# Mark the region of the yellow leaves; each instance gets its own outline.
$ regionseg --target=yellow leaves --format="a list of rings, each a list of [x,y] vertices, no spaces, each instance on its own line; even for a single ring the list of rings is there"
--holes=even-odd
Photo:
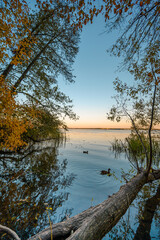
[[[121,16],[122,10],[122,9],[119,9],[119,13]]]
[[[105,19],[108,19],[109,21],[109,16],[107,12],[105,15]]]
[[[151,72],[149,72],[148,75],[148,77],[153,78],[153,76]]]
[[[35,217],[35,218],[37,221],[40,214],[38,212]]]
[[[159,68],[154,71],[158,74],[160,74],[160,68]]]
[[[153,76],[151,72],[150,72],[146,75],[148,75],[148,83],[151,83],[153,80]]]
[[[79,16],[84,14],[84,11],[82,10],[81,9],[78,13]]]
[[[46,210],[52,210],[54,209],[50,207],[46,207]]]
[[[28,128],[32,128],[33,126],[32,122],[35,117],[37,116],[38,112],[35,108],[29,106],[21,105],[17,104],[15,99],[16,95],[11,93],[11,91],[7,85],[3,78],[3,76],[0,76],[0,120],[1,118],[0,125],[0,140],[1,138],[0,146],[0,150],[4,149],[5,148],[11,150],[15,150],[19,147],[26,145],[26,142],[22,139],[22,135],[26,132]]]
[[[140,5],[142,8],[143,4],[143,1],[140,1]]]
[[[154,78],[153,79],[153,75],[150,71],[147,75],[148,75],[148,82],[151,83],[152,82]],[[158,85],[160,82],[160,78],[158,75],[156,78],[155,84]],[[160,74],[160,69],[159,68],[155,70],[156,75],[157,74]]]
[[[13,45],[15,47],[18,43],[19,42],[19,38],[26,34],[22,33],[22,29],[26,29],[26,33],[28,31],[29,33],[29,27],[28,12],[29,10],[26,1],[16,0],[10,0],[8,4],[8,1],[3,0],[3,4],[5,4],[5,6],[1,12],[0,10],[0,22],[2,34],[1,41],[1,46],[0,50],[1,54],[1,60],[4,64],[6,58],[6,54],[8,51],[8,49],[12,49]],[[15,61],[16,66],[17,65],[17,61]],[[14,33],[17,32],[17,34]],[[21,28],[21,33],[20,31]]]
[[[129,11],[128,10],[128,7],[125,7],[125,12]]]

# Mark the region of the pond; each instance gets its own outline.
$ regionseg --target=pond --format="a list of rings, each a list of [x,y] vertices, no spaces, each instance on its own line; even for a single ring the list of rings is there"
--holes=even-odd
[[[123,140],[130,134],[130,130],[76,129],[71,129],[67,134],[66,142],[57,147],[53,141],[48,141],[29,147],[26,151],[19,154],[5,154],[1,155],[1,161],[0,180],[1,184],[0,201],[1,210],[0,215],[1,224],[7,226],[16,231],[22,239],[26,239],[44,228],[49,226],[50,222],[58,222],[63,220],[68,216],[73,216],[90,207],[100,203],[114,193],[118,191],[120,186],[125,182],[122,176],[126,172],[134,173],[125,154],[115,155],[111,150],[111,143],[116,138]],[[151,223],[147,222],[148,230],[151,225],[151,239],[160,239],[160,197],[157,193],[158,181],[157,183],[146,185],[142,190],[120,222],[114,227],[112,231],[103,238],[104,240],[113,239],[133,239],[136,232],[141,226],[141,220],[144,220],[144,216],[148,217],[146,209],[147,199],[151,199],[150,206],[157,204],[152,211]],[[106,170],[111,168],[111,176],[105,175],[101,175],[101,170]],[[6,235],[0,234],[1,239],[9,240]],[[144,238],[135,238],[139,240]]]

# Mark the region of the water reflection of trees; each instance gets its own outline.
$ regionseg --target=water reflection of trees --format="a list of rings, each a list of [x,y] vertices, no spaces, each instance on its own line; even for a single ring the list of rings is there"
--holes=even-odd
[[[154,218],[154,220],[156,225],[157,225],[157,229],[160,229],[160,220],[159,222],[160,216],[160,211],[158,211],[158,209],[160,210],[160,185],[159,185],[155,194],[151,197],[146,200],[144,205],[142,209],[140,209],[139,220],[139,225],[136,231],[134,238],[134,240],[142,240],[140,239],[150,240],[151,238],[150,234],[152,222]],[[158,237],[160,240],[160,233],[159,231],[159,237]],[[143,188],[144,193],[146,192]]]
[[[132,210],[129,209],[128,212],[119,222],[110,232],[107,239],[118,240],[151,240],[152,236],[151,231],[153,221],[154,223],[154,227],[156,230],[156,233],[152,232],[154,235],[154,239],[160,239],[160,221],[159,222],[160,216],[160,184],[149,184],[145,186],[144,186],[142,190],[133,204],[134,209],[138,209],[138,211],[134,218],[134,222],[131,213]],[[159,229],[158,233],[157,229]],[[135,226],[136,223],[136,228]]]
[[[154,221],[154,229],[157,233],[157,229],[160,229],[160,184],[158,185],[159,180],[156,182],[150,183],[145,185],[140,192],[134,202],[134,210],[131,208],[134,213],[138,208],[138,212],[135,216],[134,222],[132,214],[125,215],[126,219],[122,218],[117,225],[112,230],[108,235],[110,239],[120,240],[124,239],[129,240],[151,240],[151,230],[152,224]],[[117,158],[123,153],[129,161],[132,168],[126,173],[122,170],[122,180],[129,181],[130,178],[134,176],[137,171],[140,172],[144,165],[144,151],[141,143],[137,135],[133,132],[123,141],[116,139],[112,142],[111,149],[114,153],[116,158]],[[160,165],[159,156],[160,156],[160,152],[159,131],[155,131],[152,135],[153,140],[152,141],[153,164],[152,165],[151,172],[154,169],[159,169]],[[141,131],[141,137],[144,143],[147,150],[149,149],[149,142],[147,136]],[[160,239],[160,230],[158,234],[154,239]],[[137,228],[135,230],[135,226],[133,226],[133,221],[135,225],[136,223]]]
[[[1,187],[0,198],[0,204],[1,208],[0,213],[1,224],[7,226],[16,231],[23,240],[41,230],[49,224],[49,221],[46,210],[50,212],[50,215],[55,216],[56,211],[68,198],[68,192],[64,189],[71,184],[74,178],[74,174],[66,175],[67,160],[59,161],[57,157],[57,148],[46,144],[43,146],[32,146],[25,151],[18,154],[10,155],[2,154],[0,160],[0,183]],[[6,240],[7,235],[2,237],[1,233],[0,238]],[[56,220],[54,216],[51,221]],[[71,211],[70,209],[66,209],[66,211]],[[59,222],[62,219],[58,219]]]

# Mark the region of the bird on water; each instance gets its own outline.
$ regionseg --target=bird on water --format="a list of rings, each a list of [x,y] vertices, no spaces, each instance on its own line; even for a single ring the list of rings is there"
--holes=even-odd
[[[108,170],[101,170],[101,175],[109,175],[110,177],[111,172],[110,174],[111,169],[109,167]]]

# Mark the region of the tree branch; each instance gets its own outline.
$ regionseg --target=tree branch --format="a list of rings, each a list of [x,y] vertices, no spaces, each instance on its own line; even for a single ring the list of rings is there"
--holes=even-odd
[[[49,41],[48,42],[41,50],[34,58],[31,63],[30,63],[26,69],[22,74],[20,78],[19,78],[11,89],[12,92],[14,92],[20,84],[25,77],[28,72],[40,56],[46,49],[50,43],[51,43],[53,39],[49,39],[51,40]]]
[[[44,24],[44,20],[46,20],[51,16],[52,16],[53,13],[51,11],[50,13],[42,18],[40,22],[37,23],[35,27],[33,27],[33,28],[30,35],[26,38],[27,42],[29,38],[34,35],[34,36],[41,30],[39,29],[38,31],[38,27],[39,28],[41,24]],[[11,61],[7,67],[3,72],[2,74],[4,79],[5,79],[12,69],[14,65],[12,62],[13,62],[16,57],[17,57],[21,50],[23,46],[21,45],[19,48],[18,52],[17,50],[13,57]]]
[[[21,240],[19,237],[14,231],[7,227],[2,225],[0,225],[0,233],[1,231],[6,233],[11,236],[16,240]]]
[[[153,123],[154,111],[155,101],[157,86],[157,81],[153,68],[153,66],[151,66],[152,68],[152,73],[154,77],[155,83],[153,96],[152,109],[151,116],[151,120],[149,129],[148,133],[149,137],[150,150],[150,154],[149,163],[147,166],[147,173],[149,173],[152,163],[152,139],[151,132]]]

